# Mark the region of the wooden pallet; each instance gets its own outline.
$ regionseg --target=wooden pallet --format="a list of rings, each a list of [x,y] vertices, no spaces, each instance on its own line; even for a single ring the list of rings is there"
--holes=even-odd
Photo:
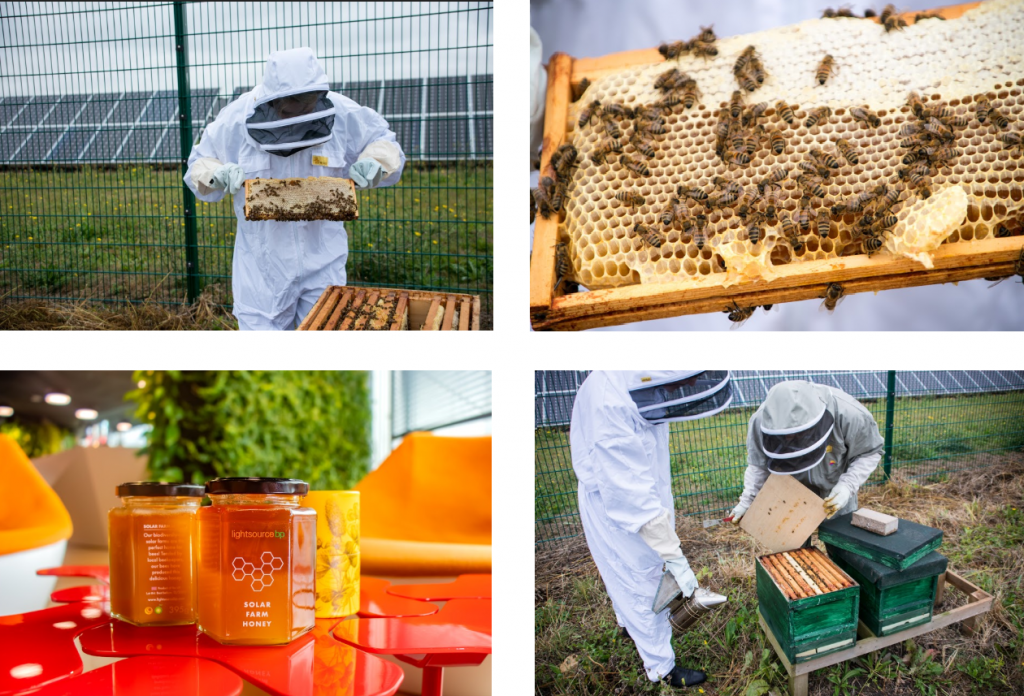
[[[1021,250],[1020,237],[976,240],[970,243],[944,244],[934,254],[934,269],[925,269],[916,261],[884,255],[863,255],[803,262],[774,268],[775,279],[748,284],[694,288],[687,283],[639,284],[572,294],[556,293],[555,251],[559,219],[537,217],[530,271],[530,301],[531,321],[534,329],[576,330],[691,314],[722,312],[736,305],[746,307],[821,298],[829,282],[840,282],[848,294],[1010,275]],[[572,90],[584,78],[592,80],[635,66],[664,61],[655,48],[613,54],[599,58],[575,59],[563,53],[555,53],[548,66],[548,85],[540,176],[555,176],[550,164],[551,155],[566,141]],[[979,1],[937,9],[937,13],[950,20],[977,6]],[[912,22],[914,13],[906,13],[904,18]]]
[[[327,288],[299,326],[299,331],[392,331],[415,330],[438,331],[479,331],[480,296],[387,288],[332,286]]]
[[[858,640],[853,647],[812,660],[794,665],[789,662],[782,648],[758,610],[758,619],[761,627],[787,672],[789,679],[790,696],[808,696],[808,674],[832,665],[847,661],[903,641],[938,629],[957,622],[962,622],[961,631],[967,635],[973,635],[977,616],[990,610],[993,602],[993,596],[948,569],[944,574],[939,576],[935,605],[939,605],[943,600],[946,582],[968,595],[968,604],[934,616],[931,621],[885,637],[875,637],[863,622],[858,623]]]

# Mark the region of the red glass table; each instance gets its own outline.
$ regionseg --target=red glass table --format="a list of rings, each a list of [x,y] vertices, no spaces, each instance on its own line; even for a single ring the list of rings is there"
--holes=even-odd
[[[238,694],[244,679],[277,696],[394,695],[404,678],[399,666],[375,656],[386,653],[424,670],[422,694],[441,695],[443,666],[480,664],[490,652],[491,618],[489,600],[454,598],[441,608],[421,598],[425,592],[367,577],[361,579],[361,611],[353,619],[320,619],[310,633],[283,647],[223,646],[192,627],[138,627],[110,618],[106,566],[77,566],[39,571],[46,575],[89,577],[104,583],[56,590],[50,598],[61,605],[35,612],[0,618],[0,695],[28,692],[47,694],[117,694],[121,696],[160,693],[164,684],[173,694]],[[452,583],[439,584],[429,596],[480,595],[481,577],[464,581],[465,575]],[[86,673],[74,639],[78,638],[85,654],[128,658]]]

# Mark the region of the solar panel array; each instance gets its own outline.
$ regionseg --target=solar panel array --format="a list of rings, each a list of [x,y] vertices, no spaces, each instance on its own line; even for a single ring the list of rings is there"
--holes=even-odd
[[[175,162],[181,157],[177,91],[169,90],[158,91],[93,94],[11,96],[0,99],[0,163],[68,163]],[[493,159],[493,74],[452,77],[359,81],[331,84],[331,89],[377,111],[388,120],[409,160]],[[252,87],[236,87],[229,96],[214,87],[192,91],[193,129],[197,137],[224,107]]]
[[[774,384],[789,380],[804,380],[839,388],[859,400],[884,399],[887,394],[887,371],[858,372],[803,371],[734,371],[732,375],[733,399],[730,409],[758,407]],[[896,397],[937,396],[1019,390],[1024,389],[1024,371],[924,371],[902,372],[896,373]],[[535,375],[535,427],[561,426],[570,424],[572,405],[579,387],[589,373],[584,371],[538,371]]]

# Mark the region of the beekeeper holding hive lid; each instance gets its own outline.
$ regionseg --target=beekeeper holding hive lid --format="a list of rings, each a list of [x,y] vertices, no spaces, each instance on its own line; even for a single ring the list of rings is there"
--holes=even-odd
[[[675,528],[669,452],[669,422],[705,418],[726,409],[732,398],[728,371],[612,371],[592,373],[581,386],[573,405],[570,433],[572,465],[579,482],[579,511],[587,542],[613,606],[618,623],[635,643],[651,681],[663,680],[675,687],[690,686],[705,681],[705,673],[676,665],[671,642],[672,631],[667,611],[656,615],[652,607],[664,569],[670,571],[684,594],[689,597],[699,585],[683,553]]]
[[[744,477],[744,488],[738,504],[726,519],[738,524],[771,473],[792,476],[824,499],[824,506],[829,518],[858,509],[857,492],[881,461],[884,442],[874,418],[868,410],[854,398],[839,389],[804,381],[786,381],[775,385],[749,421],[747,443],[748,463]]]
[[[267,62],[262,84],[226,106],[208,127],[189,157],[185,182],[200,201],[219,202],[226,193],[236,194],[248,178],[350,177],[358,188],[387,187],[399,181],[406,158],[387,122],[374,111],[330,90],[327,76],[310,47],[271,52]],[[233,311],[241,329],[285,330],[297,327],[327,286],[346,284],[347,235],[342,221],[247,221],[244,216],[244,196],[235,196],[234,207],[238,222],[232,268]]]

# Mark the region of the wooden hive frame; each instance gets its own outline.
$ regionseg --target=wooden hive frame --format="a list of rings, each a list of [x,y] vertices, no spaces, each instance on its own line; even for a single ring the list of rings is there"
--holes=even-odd
[[[392,331],[415,330],[440,331],[479,331],[480,300],[479,296],[390,288],[330,286],[324,292],[299,326],[299,331]]]
[[[331,177],[308,177],[304,178],[270,179],[253,178],[245,181],[245,198],[244,213],[247,220],[304,221],[317,220],[350,221],[358,220],[358,200],[354,184],[351,179]]]
[[[968,244],[943,244],[933,254],[934,268],[928,269],[910,259],[881,254],[870,258],[863,254],[835,259],[823,259],[774,267],[774,279],[728,286],[694,287],[685,283],[638,284],[571,294],[556,293],[555,246],[558,241],[558,215],[547,219],[537,216],[530,272],[530,318],[534,329],[576,330],[691,314],[722,312],[737,306],[747,307],[822,298],[829,283],[840,282],[847,294],[1011,275],[1021,250],[1020,237],[978,239]],[[591,81],[626,68],[665,61],[655,48],[613,54],[599,58],[575,59],[563,53],[556,53],[549,62],[545,120],[540,176],[555,176],[549,160],[566,139],[573,87],[586,78]],[[981,4],[975,2],[948,7],[935,11],[949,20]],[[915,13],[904,13],[903,18],[912,22]]]

